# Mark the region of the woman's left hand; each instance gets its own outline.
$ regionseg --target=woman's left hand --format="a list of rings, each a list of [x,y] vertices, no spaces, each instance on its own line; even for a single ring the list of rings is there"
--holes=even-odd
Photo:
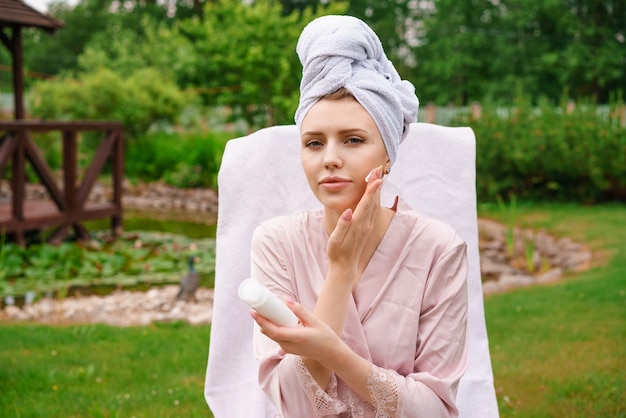
[[[296,315],[300,321],[300,325],[296,327],[284,327],[277,325],[259,314],[252,309],[250,313],[252,317],[260,327],[261,332],[280,345],[284,352],[315,360],[322,364],[324,364],[332,350],[341,346],[342,341],[336,333],[324,322],[308,311],[300,304],[294,301],[287,301],[287,305]]]

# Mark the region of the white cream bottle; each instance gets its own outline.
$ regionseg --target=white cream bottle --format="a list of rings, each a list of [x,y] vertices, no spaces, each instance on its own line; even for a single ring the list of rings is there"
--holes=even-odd
[[[248,278],[241,283],[238,289],[238,296],[257,312],[262,316],[281,326],[298,326],[298,318],[282,301],[256,280],[252,278]]]

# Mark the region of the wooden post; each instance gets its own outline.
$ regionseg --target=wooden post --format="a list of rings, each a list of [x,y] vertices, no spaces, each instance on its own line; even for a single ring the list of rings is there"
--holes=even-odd
[[[117,137],[112,152],[113,192],[113,204],[119,209],[118,214],[113,216],[111,219],[111,227],[113,235],[121,235],[123,231],[123,218],[122,220],[123,213],[122,208],[123,180],[124,144],[124,130],[118,130],[113,134]]]
[[[12,218],[21,224],[24,219],[24,208],[23,206],[25,190],[25,149],[24,145],[25,139],[25,131],[21,130],[17,132],[16,142],[12,164],[12,176],[11,180],[12,196]],[[15,233],[16,242],[21,246],[25,245],[25,237],[23,229],[18,229]]]
[[[481,119],[482,114],[482,110],[481,106],[479,102],[474,101],[471,105],[471,112],[472,118],[473,120],[477,120]]]
[[[76,208],[76,186],[77,164],[77,148],[76,131],[65,131],[62,133],[63,147],[63,157],[64,179],[64,190],[65,200],[67,207],[67,211],[71,213]]]
[[[425,122],[428,123],[432,123],[432,124],[436,123],[436,106],[433,102],[429,102],[426,107]]]
[[[15,105],[14,114],[16,120],[23,119],[25,115],[23,100],[23,56],[22,47],[21,26],[14,26],[13,29],[12,45],[13,65],[13,75],[14,97],[14,107]]]

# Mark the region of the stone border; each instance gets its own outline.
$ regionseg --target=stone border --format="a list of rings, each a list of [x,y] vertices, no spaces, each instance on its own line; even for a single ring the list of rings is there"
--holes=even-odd
[[[22,307],[8,306],[0,313],[0,320],[32,322],[54,325],[100,323],[115,326],[145,326],[155,322],[167,322],[184,321],[193,325],[210,324],[212,318],[213,300],[213,289],[200,288],[195,292],[196,301],[188,301],[176,300],[179,286],[175,285],[169,285],[160,287],[154,287],[145,292],[133,291],[117,291],[105,296],[68,297],[63,299],[44,298],[34,303]]]
[[[575,242],[568,238],[556,238],[542,230],[535,232],[530,229],[515,228],[511,229],[497,222],[486,219],[478,219],[481,273],[483,280],[483,293],[487,295],[504,292],[518,288],[539,284],[553,282],[561,278],[565,273],[583,271],[590,267],[592,256],[591,251],[584,245]]]
[[[504,225],[488,219],[478,219],[481,274],[483,278],[483,294],[488,295],[558,280],[566,273],[586,270],[590,267],[591,253],[587,247],[568,238],[555,238],[544,232],[517,228],[510,230]],[[72,297],[61,300],[44,299],[24,307],[8,306],[0,313],[0,320],[27,321],[53,324],[98,322],[118,326],[146,325],[155,321],[168,322],[181,320],[194,324],[211,323],[213,299],[213,289],[198,289],[195,302],[175,301],[175,295],[179,286],[152,287],[148,292],[119,291],[106,296]],[[218,193],[213,189],[179,189],[160,183],[134,185],[125,180],[123,190],[123,204],[126,209],[160,211],[169,215],[209,213],[216,216],[218,204]],[[106,201],[111,199],[111,188],[97,183],[90,197],[92,201]],[[37,200],[49,198],[42,185],[29,184],[26,191],[27,198]],[[0,181],[0,199],[11,198],[8,183]],[[514,236],[514,243],[507,245],[507,234]]]

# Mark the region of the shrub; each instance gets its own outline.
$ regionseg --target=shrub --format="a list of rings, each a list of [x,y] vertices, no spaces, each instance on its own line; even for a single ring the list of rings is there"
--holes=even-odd
[[[153,133],[139,138],[135,141],[128,143],[125,158],[125,172],[128,177],[149,181],[163,180],[167,183],[179,187],[217,187],[217,174],[226,141],[238,135],[226,133],[199,133],[193,134],[171,133]]]
[[[626,201],[626,127],[623,120],[624,104],[616,100],[605,112],[590,103],[577,104],[572,110],[566,101],[555,107],[544,100],[538,107],[533,107],[528,99],[519,98],[512,108],[504,109],[485,106],[480,119],[466,118],[461,122],[472,127],[477,137],[477,187],[478,197],[480,201],[495,200],[497,196],[515,196],[538,200],[562,200],[588,203],[611,200]]]
[[[93,72],[82,74],[79,79],[66,77],[58,80],[44,81],[35,85],[31,92],[31,115],[35,118],[61,120],[117,120],[123,123],[128,137],[133,138],[146,132],[154,123],[163,122],[173,124],[191,98],[186,96],[175,84],[154,68],[144,68],[129,74],[121,74],[105,68],[101,68]]]

